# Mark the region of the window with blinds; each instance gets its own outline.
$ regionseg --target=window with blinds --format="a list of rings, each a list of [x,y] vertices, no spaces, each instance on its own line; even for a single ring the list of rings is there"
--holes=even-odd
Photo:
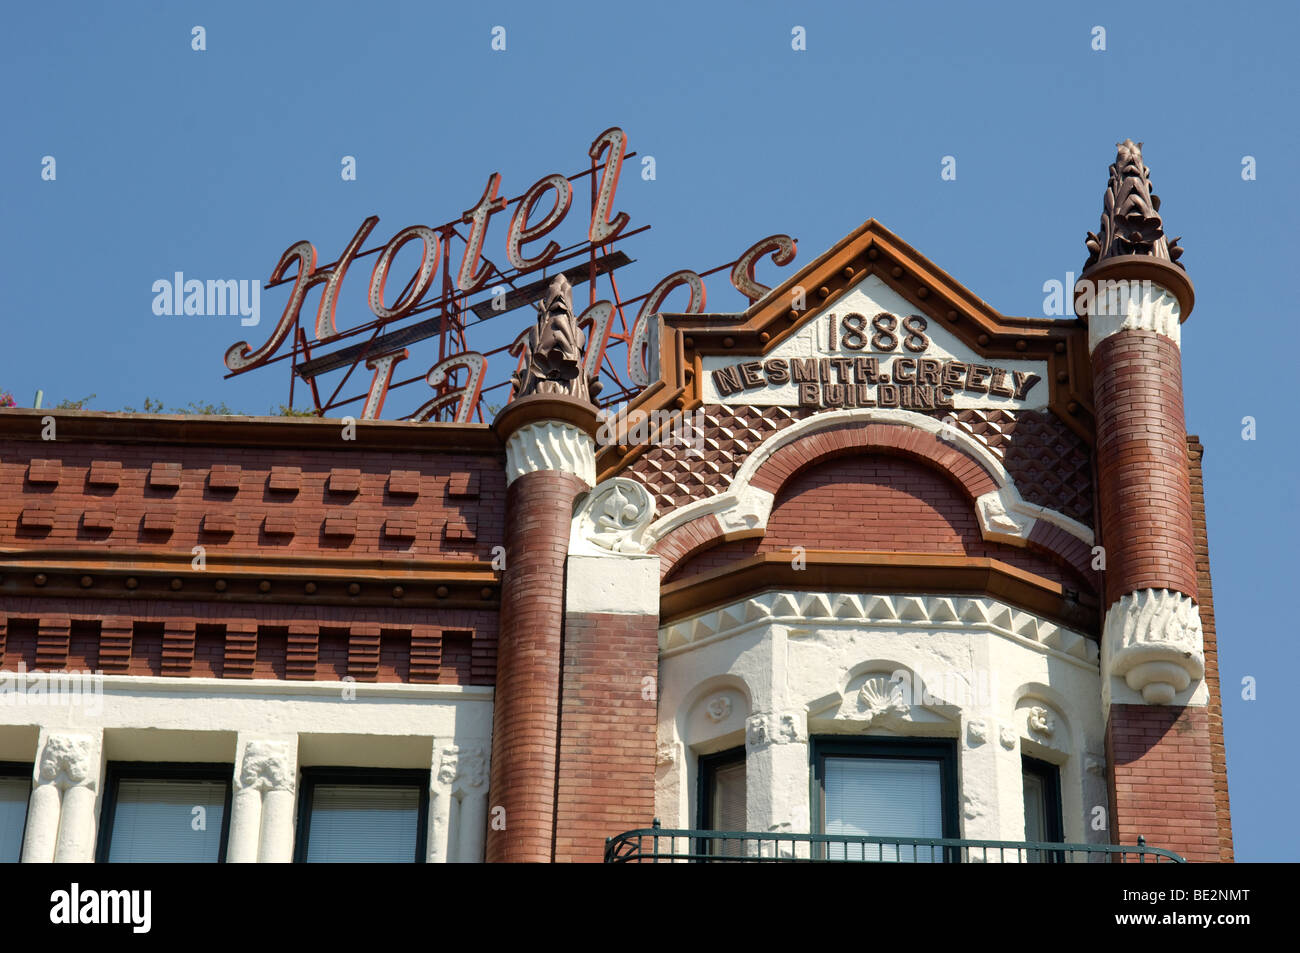
[[[32,764],[0,764],[0,863],[17,863],[20,859],[33,772]]]
[[[1022,760],[1025,824],[1025,841],[1060,843],[1063,839],[1063,830],[1060,794],[1059,769],[1054,765],[1023,755]],[[1064,862],[1064,856],[1058,852],[1035,850],[1026,851],[1026,862]]]
[[[182,765],[178,764],[109,763],[97,860],[110,863],[153,862],[182,863],[215,863],[224,862],[228,826],[233,765],[213,764]]]
[[[346,862],[401,863],[425,862],[429,771],[387,771],[341,769],[304,769],[297,861],[312,863]]]
[[[824,741],[814,745],[816,774],[820,794],[821,832],[829,835],[864,836],[887,838],[931,838],[956,837],[955,750],[949,742],[899,742],[874,739],[860,742]],[[826,859],[867,861],[944,862],[944,848],[921,845],[846,842],[826,846]]]
[[[737,748],[722,753],[700,757],[700,800],[699,825],[702,830],[742,832],[747,830],[745,749]],[[743,856],[745,845],[742,839],[707,839],[699,845],[699,852],[714,856]]]

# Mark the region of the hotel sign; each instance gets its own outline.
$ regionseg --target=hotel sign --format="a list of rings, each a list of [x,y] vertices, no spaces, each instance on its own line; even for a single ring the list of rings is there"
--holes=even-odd
[[[389,391],[423,381],[433,389],[407,417],[417,420],[447,418],[462,422],[477,414],[482,394],[503,405],[508,397],[512,371],[519,367],[523,335],[532,323],[532,314],[517,323],[518,330],[492,349],[484,348],[479,324],[539,300],[548,281],[537,273],[562,271],[572,283],[589,282],[590,303],[576,319],[585,336],[584,373],[604,377],[603,403],[625,400],[650,383],[656,361],[653,318],[673,296],[687,295],[683,313],[704,313],[706,302],[705,277],[726,271],[733,287],[752,303],[769,292],[754,274],[764,257],[783,267],[795,259],[796,244],[788,235],[771,235],[753,244],[735,260],[709,270],[680,269],[667,274],[645,294],[622,297],[611,272],[631,261],[613,248],[616,242],[649,227],[629,228],[629,214],[617,210],[617,189],[625,158],[631,157],[623,130],[613,126],[596,137],[587,150],[589,169],[570,175],[548,173],[512,199],[500,194],[502,175],[491,173],[477,202],[459,217],[438,225],[408,225],[384,242],[365,247],[378,223],[378,215],[365,218],[334,263],[320,264],[314,244],[302,240],[285,249],[271,273],[267,289],[287,285],[287,298],[278,320],[260,346],[239,340],[225,351],[224,361],[230,377],[289,357],[292,376],[308,382],[317,413],[359,403],[361,419],[379,417]],[[358,275],[370,314],[350,327],[341,327],[336,315],[348,269],[370,256],[369,276]],[[407,345],[437,336],[435,364],[413,377],[398,381],[397,365],[411,356]],[[505,223],[502,255],[492,261],[486,236],[496,215]],[[562,244],[554,238],[560,225],[578,217],[584,226],[579,241]],[[390,274],[395,258],[406,247],[418,252],[413,273]],[[589,210],[573,216],[569,214],[585,178],[590,197]],[[339,393],[361,364],[371,373],[356,373],[353,390],[370,383],[363,392]],[[344,372],[333,392],[325,396],[324,374]],[[598,300],[595,284],[606,275],[612,296]],[[307,295],[318,295],[312,316]],[[333,347],[351,337],[355,344]]]

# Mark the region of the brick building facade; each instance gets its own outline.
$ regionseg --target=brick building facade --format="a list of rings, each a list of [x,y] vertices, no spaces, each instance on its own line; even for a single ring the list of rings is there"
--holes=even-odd
[[[29,862],[174,856],[228,861],[415,859],[428,861],[600,861],[610,838],[660,822],[672,855],[914,858],[920,844],[1000,841],[1014,859],[1037,859],[1029,844],[1150,845],[1191,860],[1233,859],[1201,468],[1202,446],[1184,432],[1179,325],[1192,310],[1193,289],[1165,235],[1139,150],[1121,144],[1098,236],[1077,290],[1078,321],[1002,316],[878,223],[871,220],[738,314],[660,314],[642,394],[617,418],[602,417],[563,373],[527,381],[491,425],[0,411],[0,850]],[[644,838],[616,839],[609,853],[637,855]]]

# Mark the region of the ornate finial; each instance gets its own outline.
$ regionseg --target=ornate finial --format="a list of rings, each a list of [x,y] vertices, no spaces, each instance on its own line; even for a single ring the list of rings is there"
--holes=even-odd
[[[1147,255],[1184,267],[1178,261],[1184,250],[1177,245],[1179,238],[1167,239],[1159,213],[1160,203],[1158,196],[1151,191],[1150,170],[1144,164],[1141,151],[1143,144],[1127,139],[1117,145],[1117,159],[1111,166],[1099,234],[1089,232],[1086,240],[1089,256],[1083,268],[1085,272],[1108,259],[1125,255]]]
[[[512,376],[515,398],[541,394],[566,395],[589,401],[598,393],[601,384],[594,378],[588,379],[583,370],[583,357],[580,344],[581,337],[573,309],[571,285],[561,273],[553,279],[539,305],[536,326],[530,330],[524,343],[522,366]]]

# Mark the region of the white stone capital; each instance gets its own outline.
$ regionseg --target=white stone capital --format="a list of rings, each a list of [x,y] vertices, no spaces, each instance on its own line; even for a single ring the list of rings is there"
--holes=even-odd
[[[1122,677],[1129,689],[1139,693],[1146,704],[1171,704],[1177,694],[1204,677],[1204,652],[1201,620],[1196,604],[1185,594],[1165,589],[1146,589],[1125,595],[1107,610],[1103,635],[1102,668],[1103,678]]]
[[[1172,340],[1175,345],[1180,345],[1180,326],[1181,310],[1177,298],[1164,287],[1148,279],[1084,279],[1075,284],[1084,291],[1081,307],[1087,318],[1090,356],[1105,338],[1124,330],[1143,330],[1156,332]]]
[[[594,440],[587,432],[571,424],[555,420],[544,420],[525,425],[511,434],[506,443],[506,471],[507,485],[525,474],[541,471],[557,471],[576,475],[590,486],[595,484]]]

